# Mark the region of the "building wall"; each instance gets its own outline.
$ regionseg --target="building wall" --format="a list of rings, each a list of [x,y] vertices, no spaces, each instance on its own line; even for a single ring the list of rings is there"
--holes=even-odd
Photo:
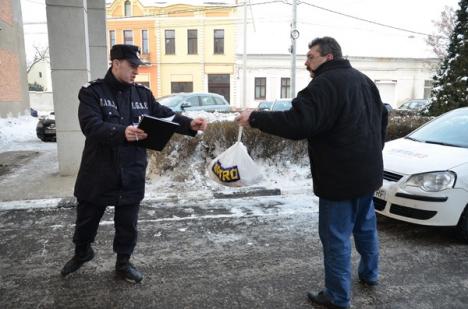
[[[227,74],[232,75],[234,71],[235,54],[234,53],[234,26],[228,22],[228,18],[208,17],[199,15],[191,17],[171,17],[160,20],[159,25],[159,41],[161,54],[160,59],[160,73],[161,95],[166,95],[171,93],[171,82],[193,81],[193,91],[198,92],[208,92],[208,74]],[[195,55],[188,54],[187,33],[189,29],[197,29],[198,39],[198,53]],[[224,29],[224,54],[214,54],[214,29]],[[167,55],[165,51],[165,30],[175,30],[175,55]],[[231,83],[231,98],[233,88]]]
[[[12,0],[0,0],[0,60],[2,68],[0,71],[0,117],[5,117],[9,115],[17,115],[26,111],[29,107],[29,98],[27,89],[26,65],[24,43],[24,37],[20,1]]]
[[[136,0],[131,1],[131,17],[124,17],[124,6],[125,0],[116,0],[107,6],[107,30],[115,30],[116,36],[116,43],[123,43],[123,30],[134,30],[134,44],[141,46],[141,29],[149,29],[150,53],[142,56],[151,62],[151,66],[145,67],[140,67],[138,81],[149,80],[151,89],[156,98],[171,94],[171,82],[193,82],[193,91],[208,91],[208,74],[230,74],[230,84],[231,98],[233,93],[232,76],[234,72],[235,54],[235,25],[233,21],[234,8],[204,5],[178,4],[174,5],[158,4],[143,6],[141,2]],[[198,53],[194,55],[187,54],[187,29],[198,29]],[[218,55],[214,54],[213,49],[214,29],[224,29],[224,54]],[[165,30],[175,30],[175,54],[169,56],[165,51]]]
[[[405,101],[412,98],[422,98],[424,95],[424,84],[425,80],[432,80],[439,60],[431,58],[426,59],[398,58],[358,57],[349,57],[352,66],[361,71],[374,81],[379,89],[383,101],[389,103],[394,107],[401,105]],[[255,85],[254,83],[255,77],[266,77],[266,100],[272,100],[280,98],[281,81],[281,77],[290,77],[290,55],[248,55],[247,72],[247,102],[241,102],[242,98],[242,55],[237,55],[236,78],[239,90],[239,94],[234,99],[232,104],[237,107],[256,107],[261,100],[255,100],[254,91]],[[304,65],[305,59],[304,55],[297,56],[296,87],[296,93],[305,87],[310,81],[309,74]]]

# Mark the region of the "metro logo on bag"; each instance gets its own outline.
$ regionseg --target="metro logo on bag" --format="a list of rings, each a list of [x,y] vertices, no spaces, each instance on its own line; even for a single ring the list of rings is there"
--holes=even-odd
[[[214,164],[212,168],[212,170],[217,177],[218,177],[220,181],[225,182],[231,182],[235,181],[240,180],[238,167],[236,166],[231,167],[227,168],[224,168],[218,160]]]
[[[210,177],[217,182],[225,186],[236,187],[248,186],[256,184],[263,178],[259,167],[255,163],[249,155],[245,146],[239,141],[233,145],[214,159],[211,162],[208,166],[207,171]]]

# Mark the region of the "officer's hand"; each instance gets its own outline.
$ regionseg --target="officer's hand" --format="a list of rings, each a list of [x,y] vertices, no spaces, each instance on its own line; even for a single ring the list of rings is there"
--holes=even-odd
[[[239,126],[246,127],[250,127],[249,119],[251,114],[253,111],[253,109],[247,109],[243,111],[235,118],[235,120]]]
[[[190,124],[192,130],[196,131],[201,130],[201,131],[205,131],[207,127],[207,121],[203,118],[196,118],[192,120]]]
[[[125,137],[127,141],[132,142],[145,139],[147,138],[147,134],[142,130],[132,125],[129,125],[125,130]]]

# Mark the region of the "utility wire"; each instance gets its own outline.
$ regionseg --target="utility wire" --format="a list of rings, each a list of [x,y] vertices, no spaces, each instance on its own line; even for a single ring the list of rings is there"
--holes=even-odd
[[[312,7],[332,13],[336,14],[361,21],[377,25],[383,27],[390,28],[392,29],[406,32],[425,36],[429,36],[429,34],[415,31],[398,27],[393,26],[370,20],[351,15],[337,11],[326,8],[310,3],[304,1],[300,1],[300,4],[304,4]]]

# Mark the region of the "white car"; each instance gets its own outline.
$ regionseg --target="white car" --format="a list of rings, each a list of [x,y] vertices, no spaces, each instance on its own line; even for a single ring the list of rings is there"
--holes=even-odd
[[[444,114],[417,129],[405,137],[386,143],[383,151],[384,163],[384,177],[383,186],[374,194],[374,202],[376,211],[385,216],[400,220],[423,225],[442,226],[456,226],[458,235],[464,240],[468,242],[468,107],[454,110]]]

